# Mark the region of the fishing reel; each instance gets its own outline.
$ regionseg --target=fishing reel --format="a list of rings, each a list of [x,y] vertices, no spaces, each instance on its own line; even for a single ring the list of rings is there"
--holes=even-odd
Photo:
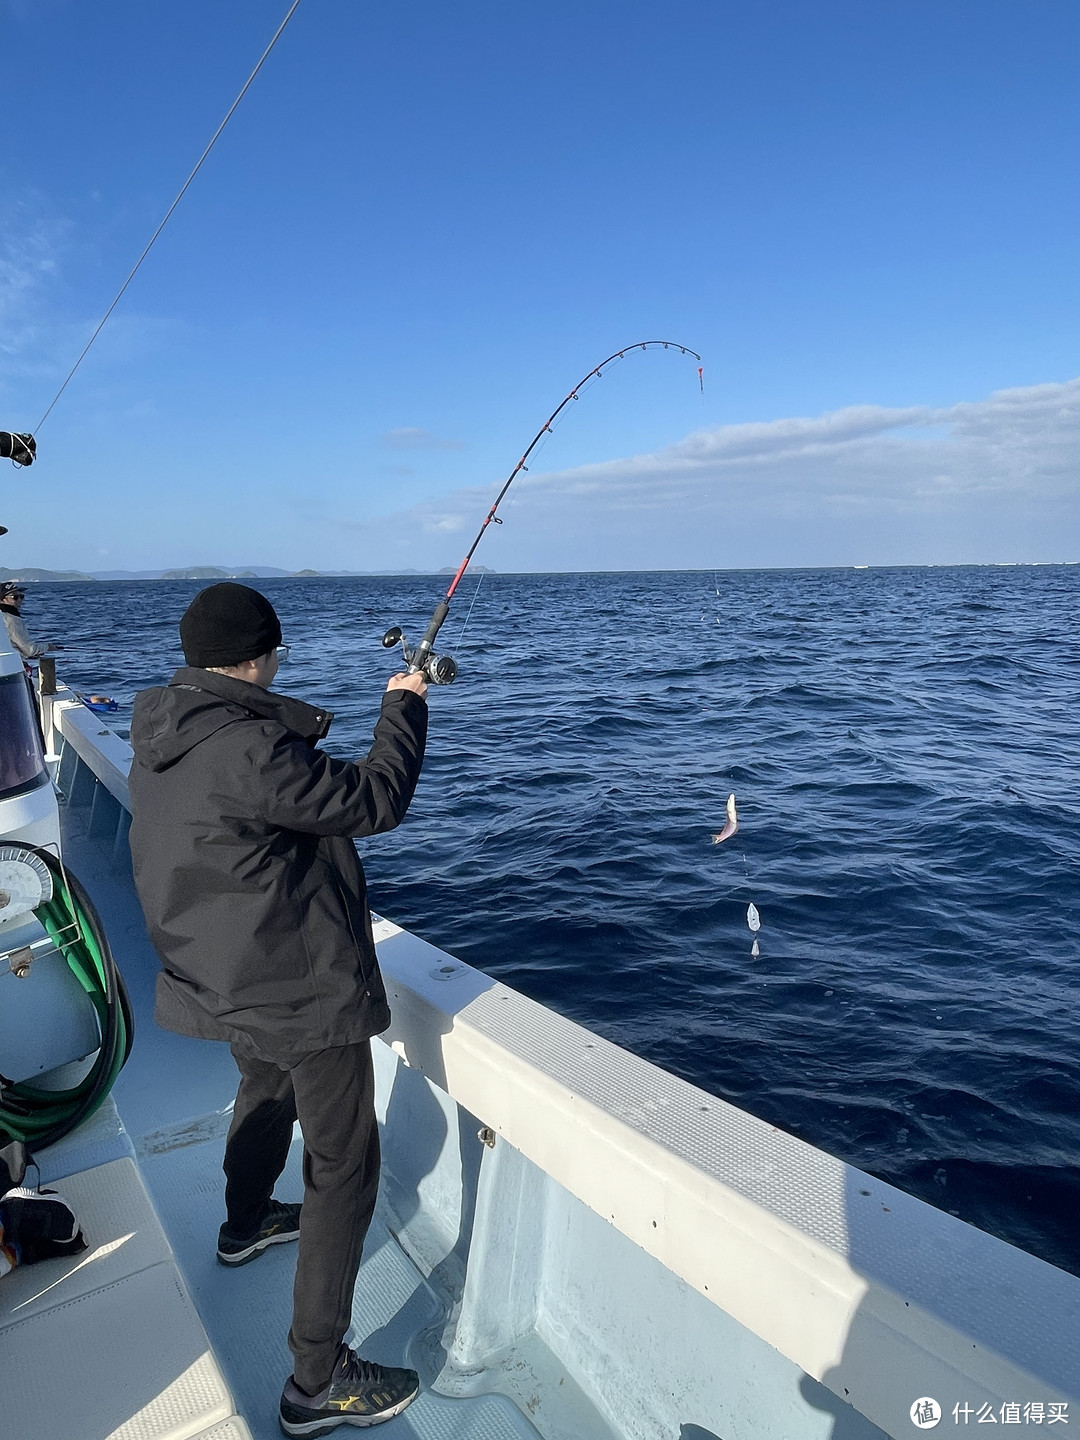
[[[458,672],[456,661],[450,656],[437,654],[432,651],[427,637],[416,647],[410,647],[400,627],[394,626],[387,631],[382,638],[382,645],[388,649],[401,645],[408,673],[421,673],[430,684],[447,685],[454,681]]]

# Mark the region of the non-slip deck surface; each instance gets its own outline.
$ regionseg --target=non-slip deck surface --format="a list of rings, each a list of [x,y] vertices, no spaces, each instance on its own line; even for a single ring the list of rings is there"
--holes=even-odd
[[[229,1271],[214,1259],[214,1243],[221,1217],[221,1142],[214,1141],[142,1159],[143,1173],[234,1394],[256,1440],[277,1435],[276,1412],[282,1383],[292,1367],[287,1342],[296,1251],[292,1245],[273,1246],[252,1263]],[[387,1364],[413,1364],[430,1381],[422,1337],[445,1320],[440,1304],[377,1214],[368,1238],[354,1302],[353,1331],[356,1345],[366,1357]],[[536,1433],[509,1401],[495,1395],[454,1401],[425,1390],[404,1415],[377,1429],[388,1440],[473,1440],[532,1440]],[[286,1200],[301,1198],[300,1145],[297,1140],[277,1193]]]
[[[0,1353],[3,1377],[3,1433],[19,1440],[200,1440],[209,1429],[219,1429],[222,1440],[246,1440],[247,1432],[235,1418],[233,1400],[209,1346],[204,1327],[177,1268],[167,1240],[131,1158],[121,1158],[66,1178],[59,1188],[78,1216],[89,1247],[83,1253],[19,1268],[6,1277],[0,1295]]]
[[[216,1237],[223,1215],[222,1144],[238,1076],[226,1046],[168,1035],[152,1024],[153,990],[157,967],[132,888],[110,868],[107,852],[83,836],[80,811],[62,811],[67,860],[95,898],[127,982],[136,1016],[136,1044],[114,1091],[117,1108],[138,1157],[139,1168],[236,1403],[255,1440],[279,1440],[277,1410],[282,1384],[292,1368],[287,1342],[296,1251],[291,1244],[272,1247],[253,1263],[231,1270],[216,1264]],[[353,1318],[353,1341],[364,1356],[387,1364],[413,1364],[420,1372],[425,1389],[402,1416],[372,1431],[387,1440],[537,1440],[537,1431],[510,1400],[495,1393],[454,1400],[427,1390],[445,1316],[432,1290],[389,1232],[381,1207],[371,1228],[357,1287]],[[284,1200],[302,1199],[299,1139],[276,1193]]]

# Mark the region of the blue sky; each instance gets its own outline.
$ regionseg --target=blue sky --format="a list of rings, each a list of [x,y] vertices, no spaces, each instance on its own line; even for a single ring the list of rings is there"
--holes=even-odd
[[[208,563],[363,569],[455,563],[490,495],[550,408],[587,369],[619,345],[661,335],[705,355],[704,402],[693,365],[659,353],[629,358],[575,406],[477,558],[499,570],[1080,559],[1078,231],[1080,9],[1073,3],[724,3],[720,0],[362,5],[341,0],[303,0],[286,34],[40,437],[40,463],[3,486],[3,563],[96,569]],[[3,219],[0,223],[0,426],[32,427],[287,8],[285,0],[0,0]]]

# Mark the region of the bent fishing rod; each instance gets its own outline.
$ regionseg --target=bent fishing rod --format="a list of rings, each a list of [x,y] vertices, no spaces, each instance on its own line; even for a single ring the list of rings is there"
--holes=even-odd
[[[433,646],[439,632],[449,613],[451,601],[489,525],[504,523],[496,512],[518,474],[529,469],[527,463],[533,451],[546,435],[552,433],[552,426],[566,407],[579,398],[579,392],[591,381],[601,377],[606,368],[625,358],[628,352],[660,347],[666,350],[673,349],[698,361],[698,380],[703,392],[703,368],[700,354],[672,341],[650,340],[629,345],[615,352],[587,373],[550,414],[531,441],[497,494],[462,562],[453,576],[445,595],[435,608],[423,637],[415,647],[410,646],[400,626],[389,628],[382,638],[382,645],[389,650],[400,644],[409,674],[422,674],[428,682],[438,685],[451,684],[458,674],[457,664],[451,656],[435,654]]]

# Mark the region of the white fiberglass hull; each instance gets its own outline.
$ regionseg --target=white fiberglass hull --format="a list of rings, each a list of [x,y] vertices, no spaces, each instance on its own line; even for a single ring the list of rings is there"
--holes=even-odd
[[[354,1336],[374,1359],[416,1366],[425,1391],[386,1435],[427,1439],[552,1440],[790,1440],[913,1435],[912,1404],[929,1396],[953,1426],[953,1407],[991,1407],[998,1420],[1010,1405],[1080,1406],[1080,1281],[909,1197],[633,1056],[382,920],[375,931],[394,1020],[375,1048],[384,1162],[382,1193],[355,1296]],[[288,1364],[291,1246],[233,1275],[212,1264],[213,1239],[221,1216],[221,1152],[237,1075],[225,1047],[157,1032],[149,1017],[155,968],[126,870],[126,745],[83,708],[57,703],[69,862],[91,889],[111,932],[141,1023],[132,1057],[115,1090],[120,1124],[101,1119],[45,1157],[54,1175],[134,1154],[236,1406],[255,1437],[276,1434],[275,1404]],[[300,1199],[300,1141],[278,1193]]]

